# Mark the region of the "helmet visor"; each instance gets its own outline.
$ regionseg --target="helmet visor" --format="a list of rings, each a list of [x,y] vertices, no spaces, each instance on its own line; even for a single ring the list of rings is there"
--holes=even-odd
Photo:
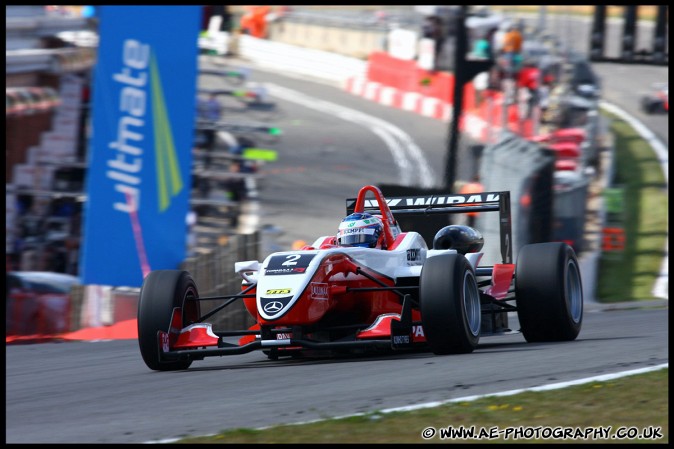
[[[341,245],[349,246],[353,245],[374,247],[376,244],[380,233],[375,228],[357,228],[355,229],[345,229],[340,231],[338,237],[338,243]]]

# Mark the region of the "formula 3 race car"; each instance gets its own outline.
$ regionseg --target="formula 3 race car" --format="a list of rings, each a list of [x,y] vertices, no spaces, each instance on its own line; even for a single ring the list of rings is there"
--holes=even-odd
[[[138,338],[142,357],[149,369],[163,371],[187,369],[194,360],[260,350],[273,360],[281,356],[299,356],[319,352],[332,354],[375,351],[429,350],[438,355],[469,353],[476,348],[481,336],[509,333],[508,312],[516,312],[526,342],[573,341],[580,331],[583,317],[583,297],[580,269],[574,250],[563,242],[525,244],[519,252],[517,264],[512,261],[510,200],[509,191],[494,192],[385,198],[378,186],[363,186],[355,199],[347,199],[347,213],[371,213],[381,220],[383,231],[381,248],[336,246],[336,236],[321,237],[299,250],[272,253],[263,261],[235,262],[235,271],[242,278],[240,291],[227,296],[202,298],[190,273],[179,270],[161,270],[150,272],[142,284],[138,307]],[[437,233],[430,249],[422,235],[414,231],[403,232],[394,216],[468,213],[499,212],[501,262],[492,266],[479,266],[484,238],[476,229],[460,225],[444,225]],[[242,301],[255,322],[248,330],[215,330],[208,319],[235,301]],[[202,316],[201,301],[221,300],[222,304]]]

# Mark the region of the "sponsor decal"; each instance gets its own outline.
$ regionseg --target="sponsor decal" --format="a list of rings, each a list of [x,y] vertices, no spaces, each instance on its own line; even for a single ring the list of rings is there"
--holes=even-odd
[[[412,332],[414,337],[425,337],[423,329],[423,327],[419,325],[416,325],[412,326]]]
[[[311,299],[320,300],[325,300],[329,299],[329,287],[327,283],[317,283],[311,282]]]
[[[276,335],[276,339],[278,340],[282,340],[291,339],[292,337],[292,333],[279,333]]]
[[[263,308],[265,312],[270,314],[274,314],[280,311],[283,307],[283,303],[279,301],[273,301],[266,303]]]
[[[152,112],[154,116],[154,164],[149,167],[156,169],[158,211],[163,212],[169,207],[172,197],[178,195],[184,187],[180,166],[177,159],[173,135],[168,115],[156,56],[152,54],[150,45],[134,39],[128,39],[123,42],[123,51],[122,68],[111,76],[120,86],[120,91],[117,134],[112,137],[107,146],[112,150],[108,159],[106,176],[112,180],[114,190],[121,193],[113,205],[113,209],[126,213],[137,211],[141,205],[141,185],[144,147],[140,143],[148,140],[147,134],[148,112],[148,99],[152,99]],[[151,84],[148,89],[148,78]]]
[[[420,260],[421,256],[421,249],[419,248],[415,248],[411,249],[407,249],[407,260],[410,261],[416,261]]]
[[[260,298],[260,308],[262,312],[269,316],[273,316],[277,315],[283,311],[287,307],[289,303],[293,296],[286,296],[284,297],[276,297],[266,298],[264,297]]]
[[[291,290],[290,288],[285,288],[283,289],[270,289],[266,290],[266,295],[273,295],[286,294],[290,294]]]
[[[414,197],[402,198],[390,198],[386,199],[387,205],[391,208],[401,209],[415,207],[440,206],[448,206],[462,204],[474,204],[495,202],[499,201],[499,194],[494,192],[481,193],[462,195],[435,195]],[[364,201],[364,205],[365,209],[378,208],[379,206],[377,199],[369,199]],[[355,201],[350,205],[353,207]]]
[[[508,234],[506,234],[505,237],[505,242],[504,240],[506,250],[506,254],[510,254],[510,240]],[[506,260],[505,263],[511,263],[511,260]]]
[[[393,336],[393,343],[396,345],[403,345],[410,344],[410,337],[407,335],[395,335],[397,336]]]
[[[375,229],[371,228],[350,228],[348,229],[344,229],[340,231],[340,235],[359,234],[369,234],[373,235],[375,233]]]
[[[163,332],[161,332],[161,340],[162,352],[169,352],[170,348],[169,347],[169,337],[167,333]]]
[[[274,275],[297,274],[302,274],[306,272],[306,268],[298,267],[294,268],[287,268],[271,269],[267,269],[265,270],[265,274],[270,275]]]
[[[272,256],[265,270],[265,275],[278,275],[301,274],[305,273],[308,266],[314,255],[312,254],[308,255],[302,254],[290,254],[288,255],[284,255]]]

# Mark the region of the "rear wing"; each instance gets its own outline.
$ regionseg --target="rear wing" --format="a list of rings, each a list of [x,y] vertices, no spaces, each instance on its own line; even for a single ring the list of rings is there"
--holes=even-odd
[[[473,212],[499,212],[500,244],[502,263],[507,264],[512,263],[512,230],[510,196],[510,191],[502,191],[498,192],[488,192],[464,194],[444,194],[409,196],[394,196],[384,199],[393,216],[402,215],[459,214]],[[380,207],[377,199],[364,199],[362,206],[364,211],[379,213]],[[346,202],[346,211],[348,215],[354,212],[358,198],[348,198]]]

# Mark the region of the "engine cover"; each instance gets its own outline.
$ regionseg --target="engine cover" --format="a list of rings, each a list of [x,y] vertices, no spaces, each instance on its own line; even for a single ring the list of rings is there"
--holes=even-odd
[[[482,234],[475,229],[471,227],[463,225],[449,225],[439,230],[436,234],[433,241],[433,249],[454,249],[459,253],[464,255],[467,253],[479,252],[483,247],[484,241]]]

